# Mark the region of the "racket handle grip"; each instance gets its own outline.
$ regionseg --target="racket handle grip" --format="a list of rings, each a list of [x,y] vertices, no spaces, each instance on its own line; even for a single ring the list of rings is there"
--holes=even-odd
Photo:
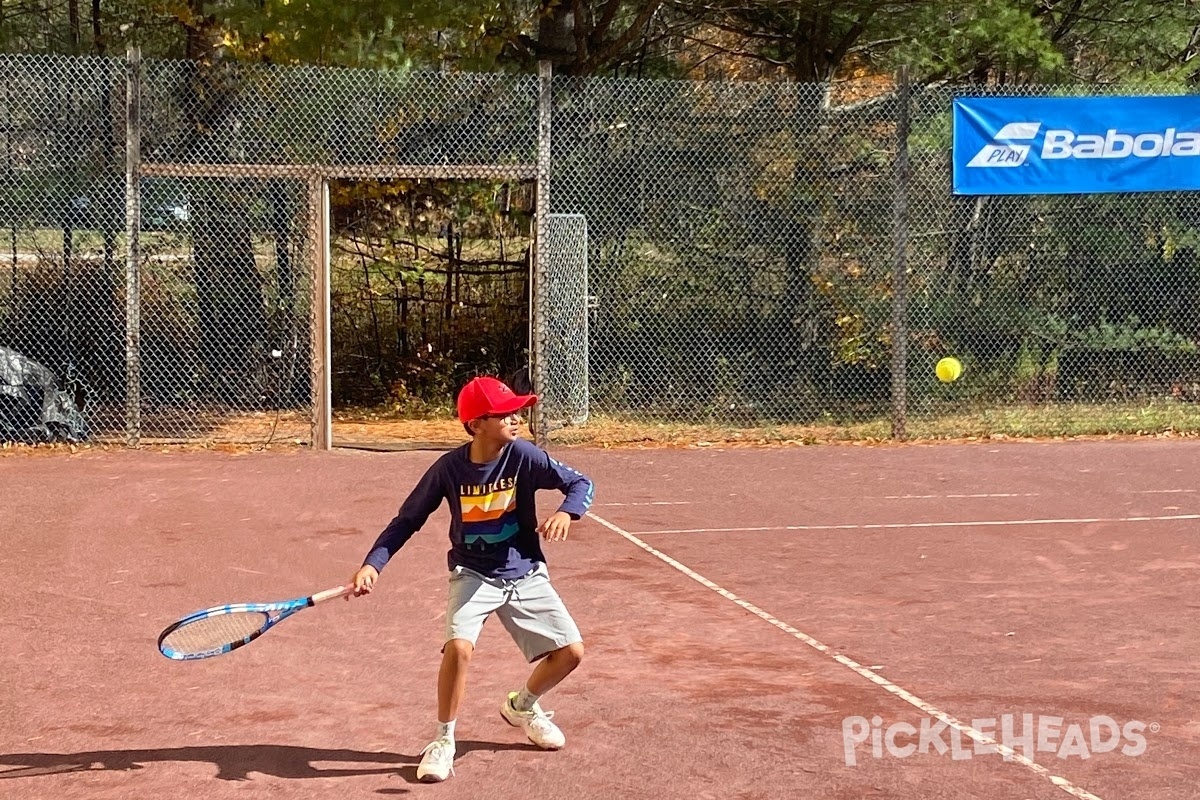
[[[311,597],[311,604],[315,605],[324,601],[348,595],[354,591],[353,585],[344,585],[322,591],[315,594]]]

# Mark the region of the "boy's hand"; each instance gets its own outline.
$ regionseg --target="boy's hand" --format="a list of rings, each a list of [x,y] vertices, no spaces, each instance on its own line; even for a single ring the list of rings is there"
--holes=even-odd
[[[542,534],[547,541],[561,541],[566,539],[572,520],[568,513],[560,511],[552,515],[539,526],[538,532]]]
[[[355,597],[370,593],[376,580],[378,579],[379,574],[375,568],[368,565],[363,565],[355,574],[352,579],[351,583],[354,588],[354,592],[350,595],[346,595],[346,600]]]

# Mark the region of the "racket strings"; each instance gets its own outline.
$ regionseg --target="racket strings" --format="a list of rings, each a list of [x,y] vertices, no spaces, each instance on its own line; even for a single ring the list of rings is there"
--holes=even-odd
[[[268,616],[261,612],[235,612],[204,618],[184,625],[168,634],[163,640],[162,645],[179,653],[201,653],[243,640],[262,628],[268,620]]]

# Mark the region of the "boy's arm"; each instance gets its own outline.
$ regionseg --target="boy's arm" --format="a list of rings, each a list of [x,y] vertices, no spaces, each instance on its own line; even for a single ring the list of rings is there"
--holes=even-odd
[[[578,520],[588,511],[594,499],[594,485],[591,480],[579,472],[553,459],[544,450],[530,443],[529,447],[535,480],[535,485],[540,489],[552,489],[561,491],[565,497],[558,510],[567,514],[573,519]]]
[[[424,524],[441,503],[444,495],[439,464],[427,471],[403,503],[397,514],[379,536],[364,560],[364,566],[371,566],[379,573],[390,559]]]

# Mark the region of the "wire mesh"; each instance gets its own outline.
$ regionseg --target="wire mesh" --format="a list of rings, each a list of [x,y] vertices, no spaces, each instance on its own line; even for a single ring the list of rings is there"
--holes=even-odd
[[[351,167],[378,164],[441,167],[449,174],[455,167],[476,166],[478,176],[503,175],[503,166],[532,163],[536,152],[536,78],[478,73],[433,73],[224,63],[207,67],[192,62],[146,61],[144,85],[143,158],[160,163],[199,164],[280,165],[322,164]]]
[[[1195,303],[1200,284],[1195,247],[1197,220],[1186,193],[970,198],[950,195],[951,102],[956,89],[919,89],[911,100],[905,216],[896,216],[899,99],[892,88],[840,101],[816,85],[748,85],[561,78],[555,84],[553,211],[582,213],[589,223],[590,283],[597,305],[589,338],[591,411],[610,417],[744,425],[886,423],[893,409],[892,350],[897,335],[892,306],[897,226],[903,226],[908,295],[902,316],[908,345],[903,364],[908,415],[921,419],[945,418],[970,431],[1029,409],[1070,412],[1082,420],[1198,397]],[[937,381],[933,364],[950,354],[965,363],[965,377],[949,385]],[[1086,94],[1085,87],[1028,87],[1006,93]]]
[[[1136,426],[1154,406],[1161,410],[1200,399],[1200,320],[1195,313],[1200,296],[1200,268],[1196,238],[1200,225],[1194,195],[1183,192],[974,197],[948,195],[951,90],[929,90],[914,99],[912,216],[911,289],[907,315],[913,341],[908,360],[911,413],[927,416],[1002,414],[1013,416],[1034,408],[1071,412],[1077,420],[1119,415]],[[1008,96],[1089,95],[1132,92],[1126,87],[1034,87],[1003,89]],[[935,361],[949,354],[964,363],[963,379],[944,385],[933,379]]]
[[[588,286],[588,234],[586,217],[581,214],[551,214],[548,219],[544,246],[545,276],[543,290],[547,310],[542,355],[546,363],[540,399],[546,422],[549,426],[581,425],[587,422],[589,411],[588,345],[589,335],[590,298]]]
[[[907,171],[897,175],[899,98],[887,81],[853,98],[824,85],[553,78],[548,151],[539,154],[539,78],[524,76],[223,64],[43,56],[0,57],[0,438],[126,438],[131,423],[126,399],[138,406],[137,435],[151,440],[306,439],[314,410],[319,309],[312,302],[320,245],[313,189],[326,179],[461,181],[463,196],[480,205],[458,221],[493,217],[501,193],[530,194],[538,163],[549,163],[547,219],[535,224],[532,203],[504,224],[505,249],[470,241],[449,245],[436,265],[419,254],[422,238],[450,241],[439,230],[399,239],[396,230],[375,229],[366,238],[334,220],[334,334],[356,343],[370,314],[375,338],[354,350],[376,359],[438,349],[441,378],[406,381],[446,395],[473,370],[525,359],[509,339],[495,355],[496,332],[526,329],[532,278],[543,340],[535,374],[555,425],[607,417],[746,425],[884,423],[896,407],[892,370],[901,367],[909,419],[983,420],[1029,408],[1068,410],[1080,419],[1200,400],[1200,216],[1189,193],[964,198],[950,194],[951,102],[956,92],[1040,95],[1121,93],[1121,87],[915,88],[908,106]],[[126,128],[139,137],[139,295],[127,297]],[[381,376],[369,390],[386,394],[404,374],[335,364],[347,377]],[[964,377],[948,385],[935,380],[933,364],[947,354],[964,362]],[[907,289],[901,315],[892,306],[898,242],[903,242]],[[140,83],[138,117],[126,120],[127,71]],[[479,337],[466,352],[450,320],[466,320]],[[907,342],[902,364],[892,363],[899,319]],[[540,265],[530,269],[528,242],[540,229]],[[426,331],[432,313],[440,313],[442,343]],[[400,240],[414,244],[412,259],[394,258]],[[376,204],[418,193],[410,187]]]
[[[556,79],[551,210],[587,217],[591,292],[596,305],[590,331],[589,392],[593,411],[619,416],[758,424],[765,420],[809,417],[837,407],[835,362],[832,352],[836,315],[827,290],[816,278],[828,267],[821,223],[844,180],[829,159],[829,141],[843,134],[826,126],[822,87],[791,84],[730,84],[672,81]],[[867,218],[829,233],[841,249],[871,218]],[[864,190],[863,201],[876,199]]]
[[[141,281],[141,436],[146,440],[308,441],[311,423],[311,257],[306,228],[308,210],[303,182],[285,179],[146,178],[142,180]]]
[[[0,367],[0,438],[22,441],[79,441],[107,431],[113,423],[107,409],[122,405],[124,394],[123,328],[124,200],[123,178],[125,62],[117,59],[15,56],[0,56],[0,348],[5,356]]]

